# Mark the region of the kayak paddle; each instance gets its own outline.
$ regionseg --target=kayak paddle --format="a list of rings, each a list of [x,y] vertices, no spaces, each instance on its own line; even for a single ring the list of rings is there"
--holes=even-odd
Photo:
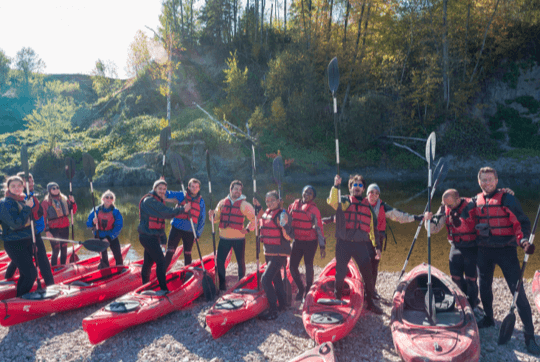
[[[206,301],[211,301],[215,298],[216,294],[216,287],[211,277],[207,273],[206,269],[205,269],[201,251],[196,232],[191,216],[191,212],[188,213],[188,218],[190,222],[195,242],[197,247],[201,262],[201,267],[203,271],[204,276],[202,282],[203,289]],[[169,157],[171,162],[172,171],[174,176],[181,185],[182,191],[186,194],[182,179],[183,179],[184,169],[183,162],[180,155],[176,154],[178,153],[171,152]],[[217,263],[215,267],[217,270]]]
[[[163,128],[160,133],[160,147],[163,153],[162,174],[162,176],[164,176],[165,170],[166,154],[171,142],[171,128],[172,127],[168,126],[164,128]]]
[[[517,283],[515,292],[514,293],[511,306],[509,312],[503,321],[499,331],[498,341],[498,345],[505,344],[510,340],[514,330],[516,318],[515,313],[515,306],[520,288],[522,289],[522,283],[524,271],[528,262],[529,254],[525,254],[522,267],[521,269],[520,278]],[[529,237],[529,244],[533,245],[536,230],[540,213],[540,204],[539,206],[532,231]]]
[[[56,238],[42,237],[42,239],[53,241],[69,243],[77,244],[82,245],[85,249],[99,253],[104,251],[110,246],[109,242],[99,239],[89,239],[83,242],[79,241]]]
[[[30,195],[29,182],[29,166],[27,146],[25,143],[21,148],[20,154],[21,160],[21,164],[24,174],[25,183],[27,195]],[[36,269],[40,270],[39,266],[35,234],[35,230],[33,217],[33,213],[31,213],[30,218],[31,231],[32,235],[32,239],[34,247],[34,257],[35,261]],[[42,290],[42,287],[39,276],[37,279],[38,286],[38,290]]]
[[[214,217],[210,219],[212,227],[212,234],[213,248],[215,268],[215,286],[219,285],[219,276],[217,270],[217,256],[216,245],[215,232]],[[206,164],[208,180],[209,188],[209,209],[212,210],[212,193],[211,180],[210,161],[210,157],[209,150],[206,150]]]
[[[85,174],[89,180],[90,184],[92,202],[94,214],[97,219],[97,210],[95,204],[92,179],[95,174],[95,170],[96,166],[93,157],[87,153],[83,153],[82,157],[83,165],[83,169]],[[99,237],[99,221],[96,225],[97,231],[95,236]]]
[[[260,270],[259,266],[260,262],[259,256],[260,252],[260,243],[258,223],[257,212],[255,212],[255,226],[256,248],[256,256],[257,278],[257,290],[260,291]],[[256,163],[255,150],[255,146],[252,142],[252,169],[253,189],[254,197],[255,199],[257,194],[256,177]]]
[[[433,326],[436,324],[436,317],[435,298],[433,293],[431,273],[431,239],[430,220],[427,220],[428,255],[428,278],[427,287],[428,289],[425,298],[425,305],[427,309],[428,318]],[[434,159],[436,143],[436,137],[435,132],[432,132],[429,137],[426,143],[426,157],[428,164],[428,212],[431,212],[431,199],[432,177],[432,171]]]
[[[336,56],[330,62],[327,69],[328,75],[328,82],[330,90],[332,94],[333,100],[333,114],[334,120],[335,138],[336,154],[336,158],[337,176],[340,172],[339,166],[340,162],[339,153],[339,146],[337,124],[337,101],[336,94],[339,84],[339,74],[338,61]],[[338,198],[341,202],[341,191],[338,187]]]
[[[273,161],[273,171],[274,181],[278,184],[278,189],[279,201],[282,202],[281,191],[282,180],[284,175],[284,168],[283,159],[278,149],[278,155]],[[286,293],[287,305],[291,306],[292,302],[292,287],[288,278],[287,273],[286,266],[284,266],[284,288]]]
[[[66,176],[69,180],[69,187],[70,191],[69,195],[71,196],[73,195],[72,188],[72,180],[75,175],[75,163],[72,157],[66,157],[65,160],[65,170]],[[71,239],[73,240],[75,239],[74,232],[74,218],[73,209],[70,210],[71,216]],[[74,244],[73,247],[73,251],[69,261],[74,263],[75,259],[75,255]]]

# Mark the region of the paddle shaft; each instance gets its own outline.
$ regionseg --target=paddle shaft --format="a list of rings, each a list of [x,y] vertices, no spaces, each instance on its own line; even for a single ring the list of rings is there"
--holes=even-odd
[[[333,100],[333,115],[334,121],[335,137],[336,159],[336,163],[337,175],[341,174],[340,173],[340,167],[339,146],[338,132],[337,123],[337,99],[335,93],[336,92],[332,92]],[[339,186],[338,189],[338,200],[341,200],[341,190]]]
[[[260,270],[259,266],[260,262],[259,256],[260,252],[260,241],[258,231],[259,233],[258,226],[258,216],[256,211],[255,213],[255,226],[256,248],[256,256],[257,278],[257,290],[260,291]],[[252,169],[253,173],[252,174],[253,181],[254,199],[257,195],[256,174],[256,168],[255,147],[252,143]]]
[[[75,239],[74,232],[74,218],[73,209],[70,210],[71,218],[71,239],[73,240]],[[68,263],[72,261],[74,261],[75,257],[74,258],[75,253],[74,244],[73,246],[72,257],[69,259]],[[72,187],[72,182],[71,177],[69,183],[70,192],[70,196],[73,196]]]
[[[215,274],[215,281],[216,285],[219,285],[219,276],[217,272],[217,255],[216,246],[215,231],[214,218],[213,216],[211,217],[212,233],[213,248],[214,256],[214,261],[216,273]],[[208,181],[209,187],[209,192],[210,204],[209,208],[212,209],[212,192],[211,181],[209,177],[209,183]]]
[[[35,235],[35,229],[33,217],[33,212],[30,218],[31,230],[33,243],[34,247],[34,256],[36,268],[39,270],[38,254]],[[28,179],[29,175],[25,175],[26,181],[26,189],[28,193],[29,194],[30,194],[29,185]],[[38,290],[42,290],[42,287],[41,282],[39,277],[37,278]]]
[[[427,227],[428,249],[428,280],[427,285],[429,297],[429,305],[428,310],[430,315],[433,307],[433,293],[431,273],[431,239],[430,220],[427,220]],[[428,168],[428,194],[431,195],[432,181],[432,176],[431,163]],[[431,197],[428,197],[428,212],[431,212]],[[429,316],[432,318],[435,316],[431,315]]]

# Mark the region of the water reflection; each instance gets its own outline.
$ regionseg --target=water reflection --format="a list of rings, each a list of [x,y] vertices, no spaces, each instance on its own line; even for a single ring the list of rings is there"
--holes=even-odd
[[[124,227],[119,237],[121,244],[132,243],[127,259],[134,260],[142,258],[144,250],[138,239],[138,205],[141,198],[151,187],[109,187],[117,195],[116,205],[124,217]],[[388,220],[387,232],[388,236],[387,247],[383,252],[379,270],[400,271],[407,255],[418,223],[401,224]],[[423,211],[427,200],[427,193],[404,204],[399,203],[424,190],[425,185],[417,182],[376,181],[381,188],[381,199],[389,204],[412,214],[418,214]],[[84,240],[92,237],[91,233],[86,227],[86,221],[92,206],[89,188],[78,188],[73,191],[80,211],[75,216],[75,235],[77,240]],[[432,236],[432,264],[448,274],[448,254],[450,249],[445,229],[438,234]],[[424,228],[422,229],[409,262],[407,271],[423,262],[427,262],[427,236]],[[335,251],[334,224],[324,226],[327,239],[327,256],[322,261],[318,252],[315,258],[315,265],[324,266],[334,257]],[[315,201],[324,217],[335,213],[326,203],[332,180],[328,184],[314,185],[317,190],[317,197]],[[287,206],[300,196],[304,184],[284,184],[282,192]],[[516,195],[520,200],[521,204],[529,219],[533,220],[540,200],[536,194],[534,199],[521,197],[519,191]],[[213,251],[211,229],[208,218],[202,235],[200,244],[203,256]],[[246,242],[246,262],[255,262],[255,233],[249,233]],[[212,207],[228,194],[228,185],[213,184]],[[529,266],[525,272],[527,278],[532,278],[536,269],[540,269],[540,259],[535,255],[529,261]],[[264,201],[264,194],[276,186],[271,183],[265,184],[258,180],[258,201]],[[207,184],[202,183],[201,193],[208,207],[210,201]],[[432,205],[432,210],[436,211],[440,203],[442,192],[437,192]],[[109,188],[105,187],[96,187],[95,192],[96,202],[99,202],[100,195]],[[246,180],[244,192],[250,202],[253,194]],[[89,251],[81,250],[80,255],[84,258],[92,255]],[[175,190],[181,189],[180,185],[170,184],[168,189]],[[479,190],[474,190],[464,194],[469,197]],[[193,258],[198,257],[196,247],[193,247]],[[497,267],[495,275],[502,278],[502,274]],[[167,221],[166,230],[168,235],[171,226]],[[518,249],[521,261],[523,257],[522,249]],[[216,242],[220,241],[216,226]],[[259,257],[264,260],[263,252]],[[342,186],[342,192],[347,192]]]

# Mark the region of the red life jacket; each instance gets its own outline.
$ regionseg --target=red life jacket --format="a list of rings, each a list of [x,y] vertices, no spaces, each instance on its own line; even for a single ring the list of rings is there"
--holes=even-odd
[[[450,219],[450,214],[452,210],[449,207],[445,206],[446,223],[448,234],[448,239],[456,244],[470,242],[476,240],[477,232],[475,228],[475,221],[471,218],[465,219],[461,218],[461,224],[458,228],[454,226]],[[470,200],[468,199],[463,199],[457,209],[457,213],[460,215]]]
[[[197,225],[200,214],[200,209],[201,211],[200,204],[201,197],[199,194],[197,197],[193,198],[188,194],[186,194],[184,200],[179,204],[182,206],[186,205],[187,201],[191,203],[191,208],[189,212],[187,213],[182,213],[176,216],[175,218],[182,219],[188,219],[188,214],[190,215],[194,225]]]
[[[375,205],[371,205],[375,212],[375,214],[377,218],[377,230],[380,231],[385,231],[386,229],[386,216],[385,212],[384,207],[382,204],[382,202],[379,197],[376,204]]]
[[[346,223],[346,229],[359,229],[367,233],[371,232],[370,231],[371,219],[371,211],[369,203],[366,197],[360,201],[350,194],[349,196],[350,205],[344,212]]]
[[[32,209],[33,216],[33,220],[37,220],[41,217],[40,213],[41,207],[39,202],[36,196],[32,196],[33,202],[34,202],[34,206]]]
[[[50,220],[60,219],[61,218],[66,217],[70,214],[69,209],[68,203],[68,199],[65,195],[61,195],[57,198],[50,197],[49,198],[49,194],[44,200],[48,205],[46,212],[47,214],[47,219]]]
[[[313,226],[312,217],[313,213],[310,211],[312,207],[316,207],[313,201],[308,202],[310,203],[302,203],[300,199],[297,199],[291,206],[292,226],[294,233],[294,240],[303,240],[310,241],[317,240],[317,232]]]
[[[242,230],[244,223],[244,216],[240,210],[240,206],[243,200],[237,200],[233,205],[228,197],[223,204],[221,211],[220,218],[219,228],[223,229],[229,227],[234,228],[232,229]]]
[[[149,229],[154,230],[166,229],[165,228],[165,219],[161,219],[153,216],[148,216],[148,225]],[[155,199],[159,202],[165,204],[165,201],[161,199],[157,196],[149,193],[149,194],[144,195],[141,199],[139,203],[139,221],[141,218],[141,205],[144,200],[149,197],[153,197]]]
[[[97,215],[99,227],[100,232],[101,231],[108,231],[113,229],[115,220],[112,210],[108,212],[103,211],[103,206],[99,206],[98,209]]]
[[[504,193],[501,191],[497,191],[486,203],[486,199],[483,193],[479,193],[477,196],[476,206],[477,212],[477,223],[485,223],[489,225],[490,235],[497,236],[512,236],[517,234],[517,231],[521,231],[521,226],[515,215],[506,207],[502,205],[502,197]],[[516,230],[513,229],[516,225]]]
[[[267,209],[260,219],[260,232],[259,230],[260,239],[264,244],[271,245],[281,245],[282,232],[281,228],[277,222],[277,216],[284,210],[279,208],[274,210]]]

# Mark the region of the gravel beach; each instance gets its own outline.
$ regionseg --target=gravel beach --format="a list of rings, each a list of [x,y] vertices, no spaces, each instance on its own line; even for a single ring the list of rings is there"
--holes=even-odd
[[[71,312],[54,315],[8,328],[0,327],[0,361],[180,361],[184,362],[193,361],[287,361],[315,345],[306,334],[301,319],[301,304],[297,302],[274,321],[251,320],[235,327],[220,339],[214,341],[205,323],[205,313],[213,304],[200,298],[187,308],[154,321],[125,331],[96,346],[91,345],[81,325],[82,319],[108,303],[104,303]],[[364,311],[353,331],[344,339],[335,344],[337,361],[401,361],[394,349],[391,333],[389,327],[391,307],[390,303],[397,281],[398,273],[380,272],[376,289],[384,299],[381,303],[385,315],[380,316]],[[497,346],[498,327],[510,309],[511,296],[504,280],[497,277],[494,281],[494,305],[497,327],[480,331],[481,345],[481,361],[540,361],[540,358],[527,354],[523,338],[523,326],[518,315],[514,335],[506,346]],[[540,342],[540,315],[534,304],[531,289],[531,280],[527,280],[525,287],[533,312],[533,318],[536,328],[537,342]],[[231,286],[236,280],[237,266],[232,262],[228,268],[227,286]],[[246,272],[255,271],[255,264],[248,264]],[[323,268],[315,267],[316,276]],[[180,261],[175,269],[182,265]]]

